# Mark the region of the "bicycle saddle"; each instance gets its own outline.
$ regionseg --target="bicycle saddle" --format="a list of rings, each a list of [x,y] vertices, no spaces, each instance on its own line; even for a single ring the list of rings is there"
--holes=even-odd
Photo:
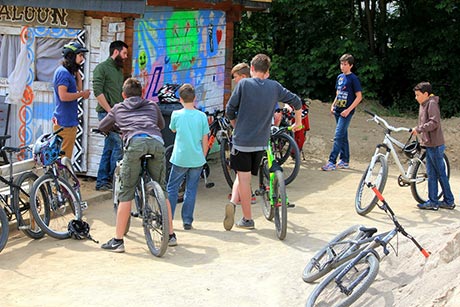
[[[359,228],[360,231],[366,233],[370,236],[374,235],[377,231],[377,228],[373,227],[370,228],[363,226]]]

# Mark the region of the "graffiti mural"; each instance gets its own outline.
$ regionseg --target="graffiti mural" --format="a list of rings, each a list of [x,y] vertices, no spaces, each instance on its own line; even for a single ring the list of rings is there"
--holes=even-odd
[[[220,11],[205,10],[195,11],[158,11],[154,9],[145,13],[144,18],[135,21],[135,32],[133,48],[133,76],[137,77],[143,83],[143,93],[145,98],[156,100],[159,88],[166,83],[190,83],[195,86],[197,96],[196,103],[197,108],[222,108],[224,88],[225,58],[225,13]]]

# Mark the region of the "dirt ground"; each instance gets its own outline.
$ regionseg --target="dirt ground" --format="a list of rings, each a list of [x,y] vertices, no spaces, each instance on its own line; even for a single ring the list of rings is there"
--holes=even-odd
[[[357,215],[353,206],[357,185],[377,143],[383,141],[380,129],[375,123],[366,121],[368,115],[357,111],[350,128],[352,159],[350,169],[324,172],[319,169],[325,162],[332,145],[334,119],[328,115],[328,105],[314,101],[311,107],[311,129],[308,140],[304,147],[305,157],[298,177],[288,188],[289,199],[297,205],[288,211],[288,234],[283,242],[276,238],[273,223],[265,220],[260,209],[260,200],[252,208],[257,230],[250,231],[237,229],[225,231],[222,225],[224,209],[230,189],[225,182],[217,158],[211,162],[211,179],[215,184],[215,188],[207,189],[200,183],[193,229],[187,232],[181,228],[180,208],[176,212],[175,223],[179,246],[168,249],[163,259],[154,257],[148,251],[140,223],[136,219],[125,241],[126,252],[122,254],[108,253],[91,241],[57,240],[47,237],[34,242],[18,232],[11,234],[5,249],[0,253],[1,306],[241,306],[303,306],[314,286],[303,282],[301,276],[304,266],[317,250],[338,233],[354,224],[374,226],[383,231],[392,228],[392,222],[378,207],[365,217]],[[408,188],[402,188],[397,185],[398,170],[392,164],[384,195],[404,226],[432,255],[427,261],[406,238],[400,236],[397,257],[393,250],[383,261],[377,279],[356,306],[459,306],[460,233],[459,210],[422,211],[417,208]],[[94,182],[84,182],[84,195],[91,201],[84,217],[90,223],[92,237],[103,242],[114,235],[114,221],[110,195],[93,192]],[[443,121],[448,153],[452,166],[451,185],[456,198],[460,188],[460,173],[456,154],[459,150],[457,142],[460,119],[456,118]],[[415,125],[416,119],[387,118],[392,125],[411,127]],[[236,218],[241,217],[241,210],[237,209]],[[401,140],[408,137],[401,134]]]

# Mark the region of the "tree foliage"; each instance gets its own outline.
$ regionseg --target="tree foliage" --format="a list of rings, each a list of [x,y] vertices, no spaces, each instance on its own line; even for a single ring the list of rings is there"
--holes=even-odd
[[[441,110],[445,116],[460,115],[460,87],[454,86],[460,82],[460,75],[455,71],[460,63],[460,43],[459,6],[457,0],[402,0],[396,1],[378,0],[277,0],[273,2],[269,13],[255,12],[245,14],[240,23],[235,26],[235,42],[234,59],[235,63],[243,61],[249,62],[253,55],[260,52],[269,54],[272,58],[271,77],[281,82],[288,88],[303,96],[329,101],[333,98],[335,79],[339,71],[339,59],[342,54],[349,53],[354,55],[356,62],[353,70],[359,77],[363,86],[364,98],[378,100],[385,106],[404,111],[416,110],[419,106],[415,103],[412,87],[420,81],[430,81],[437,95],[441,96]]]

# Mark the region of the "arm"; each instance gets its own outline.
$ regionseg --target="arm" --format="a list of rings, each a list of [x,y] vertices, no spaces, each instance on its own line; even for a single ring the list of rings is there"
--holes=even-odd
[[[336,91],[336,95],[333,102],[332,102],[330,110],[330,113],[334,114],[334,109],[337,101],[338,91]]]
[[[103,93],[105,76],[103,66],[99,66],[102,64],[99,64],[95,69],[93,75],[93,90],[97,100],[99,104],[107,113],[111,111],[111,107]]]
[[[342,111],[340,115],[343,117],[347,117],[350,113],[350,112],[356,108],[358,104],[362,101],[362,92],[360,91],[358,92],[356,92],[356,97],[352,104],[346,109],[343,111]]]
[[[412,133],[415,135],[420,133],[433,131],[434,130],[438,128],[440,124],[440,111],[438,106],[436,103],[432,103],[429,100],[427,108],[427,112],[428,116],[426,122],[425,122],[418,126],[414,128]]]
[[[99,123],[99,127],[97,128],[103,132],[107,132],[111,131],[115,124],[116,123],[113,111],[110,111]]]
[[[208,134],[204,134],[202,138],[202,144],[203,154],[205,158],[208,150]]]

